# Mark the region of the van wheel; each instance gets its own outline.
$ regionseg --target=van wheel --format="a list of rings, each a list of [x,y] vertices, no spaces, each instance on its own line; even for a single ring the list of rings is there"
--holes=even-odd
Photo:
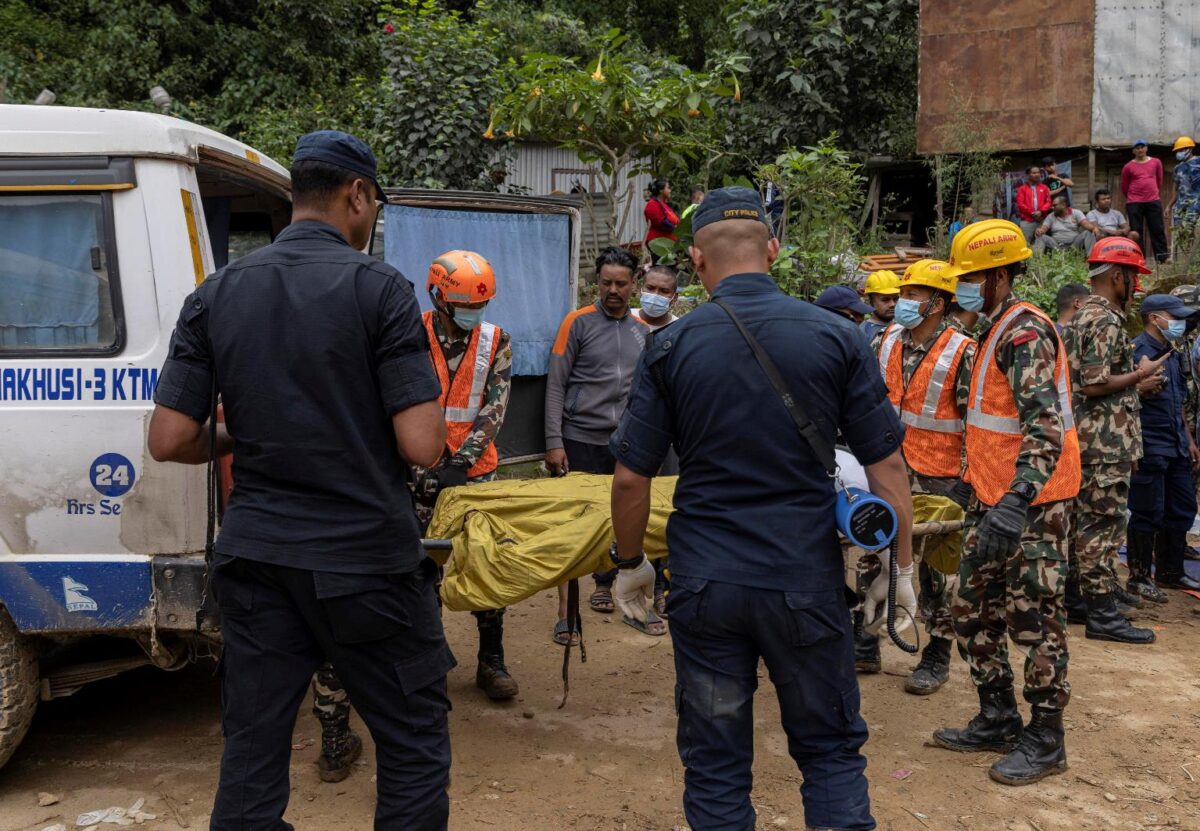
[[[35,652],[28,640],[20,634],[8,613],[0,606],[0,768],[6,763],[19,745],[28,730],[38,702],[39,671]]]

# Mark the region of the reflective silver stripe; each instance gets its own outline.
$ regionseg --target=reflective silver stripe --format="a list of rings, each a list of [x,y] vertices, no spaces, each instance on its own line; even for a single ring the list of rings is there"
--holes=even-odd
[[[1012,418],[990,415],[982,412],[981,406],[987,371],[991,365],[997,344],[1004,333],[1021,314],[1030,313],[1052,326],[1053,322],[1038,309],[1023,304],[1016,306],[997,322],[989,334],[987,348],[983,355],[976,358],[979,371],[978,383],[967,416],[967,424],[985,430],[1019,435],[1021,431],[1019,418]],[[1074,429],[1074,422],[1064,345],[1056,334],[1058,349],[1055,359],[1060,368],[1055,379],[1064,431]]]
[[[961,419],[939,419],[934,417],[915,414],[904,410],[900,415],[900,419],[904,424],[933,432],[952,433],[961,433],[965,427]]]
[[[1005,417],[990,415],[975,409],[969,409],[967,413],[967,424],[987,431],[1017,435],[1021,434],[1020,418],[1014,417]]]
[[[881,372],[886,382],[887,376],[888,366],[892,352],[904,330],[899,324],[892,323],[885,332],[881,345],[879,359]]]
[[[938,404],[944,388],[950,368],[960,348],[970,338],[960,333],[954,332],[938,357],[933,370],[922,407],[921,415],[926,418],[932,419],[936,418]],[[961,430],[961,421],[957,421]]]
[[[493,324],[483,322],[480,326],[477,344],[472,381],[467,407],[446,407],[445,418],[447,422],[458,423],[472,423],[480,411],[490,364],[492,345],[496,335],[497,327]]]

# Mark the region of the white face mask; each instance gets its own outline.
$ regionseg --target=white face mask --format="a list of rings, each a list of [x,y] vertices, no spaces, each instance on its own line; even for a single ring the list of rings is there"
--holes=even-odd
[[[650,292],[642,292],[640,295],[640,302],[642,311],[645,316],[656,319],[665,315],[669,312],[670,304],[669,298]]]

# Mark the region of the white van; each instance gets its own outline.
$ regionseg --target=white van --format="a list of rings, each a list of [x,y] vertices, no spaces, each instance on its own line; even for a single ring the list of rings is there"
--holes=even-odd
[[[37,701],[69,694],[90,681],[149,663],[171,669],[213,646],[196,624],[204,576],[205,468],[151,463],[144,442],[155,386],[182,301],[199,281],[229,260],[267,243],[290,221],[288,171],[254,149],[213,131],[170,117],[144,113],[57,107],[0,105],[0,766],[8,759],[27,729]],[[86,650],[61,648],[84,636],[117,635]]]

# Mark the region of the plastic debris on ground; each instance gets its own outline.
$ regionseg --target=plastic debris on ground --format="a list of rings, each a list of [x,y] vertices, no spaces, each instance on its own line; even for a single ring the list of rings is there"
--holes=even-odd
[[[83,828],[97,826],[101,824],[114,824],[120,826],[128,826],[156,819],[158,815],[141,811],[145,803],[145,798],[140,798],[128,808],[112,807],[79,815],[76,821],[76,826]]]

